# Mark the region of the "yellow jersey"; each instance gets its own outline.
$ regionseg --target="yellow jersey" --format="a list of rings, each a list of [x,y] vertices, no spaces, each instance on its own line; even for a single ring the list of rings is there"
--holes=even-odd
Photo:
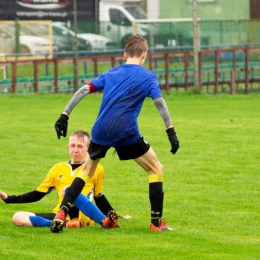
[[[69,162],[60,162],[52,167],[48,173],[44,181],[38,186],[36,190],[40,192],[50,193],[52,190],[56,189],[58,196],[58,201],[55,207],[52,212],[57,214],[61,203],[63,199],[63,191],[65,187],[70,186],[72,182],[79,172],[83,170],[84,164],[73,170]],[[91,201],[95,195],[96,196],[103,192],[103,188],[104,170],[102,166],[98,165],[95,172],[94,176],[86,183],[81,193],[88,197]],[[88,225],[94,223],[90,219],[81,212],[79,212],[79,219],[84,225]]]

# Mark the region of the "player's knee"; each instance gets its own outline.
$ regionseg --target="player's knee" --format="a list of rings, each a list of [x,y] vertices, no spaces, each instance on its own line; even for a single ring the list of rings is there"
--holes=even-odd
[[[158,161],[156,165],[153,170],[154,173],[159,173],[163,174],[164,168],[162,164]]]
[[[147,170],[147,172],[149,175],[154,174],[163,174],[163,166],[161,165],[157,165],[159,166],[153,167]]]
[[[22,226],[23,224],[21,220],[21,213],[19,212],[17,212],[13,215],[12,220],[13,224],[18,226]]]
[[[164,171],[164,169],[163,165],[159,162],[160,173],[163,173]]]

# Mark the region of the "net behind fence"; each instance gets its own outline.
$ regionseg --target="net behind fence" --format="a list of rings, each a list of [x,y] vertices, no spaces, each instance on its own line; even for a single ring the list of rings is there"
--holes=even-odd
[[[80,22],[78,26],[79,27],[78,48],[82,52],[86,51],[97,50],[101,51],[124,48],[125,43],[129,36],[135,33],[140,34],[147,39],[151,48],[159,48],[172,47],[173,50],[188,50],[193,48],[193,26],[192,19],[187,19],[182,21],[174,19],[163,20],[143,21],[137,21],[130,25],[127,34],[121,32],[119,24],[114,34],[111,38],[99,35],[95,32],[93,22]],[[0,53],[7,54],[14,54],[12,53],[36,55],[46,53],[70,51],[75,51],[73,24],[72,22],[69,28],[66,23],[62,22],[40,21],[25,21],[13,22],[10,21],[6,22],[0,22],[0,35],[1,39],[0,46]],[[200,28],[200,41],[201,49],[218,48],[231,48],[245,46],[260,46],[260,21],[252,20],[204,20],[199,22]],[[101,26],[105,27],[107,23],[103,22]],[[95,24],[96,28],[99,25]]]
[[[0,35],[1,39],[0,46],[0,53],[4,53],[7,60],[9,60],[13,58],[9,54],[15,53],[20,54],[26,54],[26,57],[43,58],[45,53],[52,53],[53,51],[52,30],[51,21],[0,21]]]

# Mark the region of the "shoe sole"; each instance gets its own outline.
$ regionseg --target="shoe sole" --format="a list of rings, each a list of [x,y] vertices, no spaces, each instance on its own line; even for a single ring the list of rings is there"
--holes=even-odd
[[[163,232],[172,231],[175,229],[171,228],[167,227],[167,228],[156,229],[152,229],[150,228],[151,231]]]
[[[117,221],[118,217],[117,213],[114,211],[108,213],[110,214],[108,215],[111,221],[114,223]]]
[[[175,229],[168,227],[166,228],[162,228],[161,231],[164,232],[169,231],[173,231]]]
[[[163,232],[176,230],[173,228],[171,228],[165,225],[162,227],[163,226],[157,227],[151,224],[150,226],[150,230],[152,231]]]
[[[58,232],[62,231],[63,227],[63,223],[65,222],[59,219],[54,219],[51,225],[51,232],[56,233],[60,233]]]

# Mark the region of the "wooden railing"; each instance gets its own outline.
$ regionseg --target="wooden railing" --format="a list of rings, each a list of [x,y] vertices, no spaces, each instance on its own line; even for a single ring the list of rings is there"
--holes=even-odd
[[[224,85],[229,89],[228,92],[233,94],[236,93],[238,84],[243,84],[243,93],[250,93],[250,85],[260,81],[260,48],[242,48],[240,49],[234,49],[204,50],[199,52],[199,90],[203,90],[206,85],[207,90],[211,88],[213,93],[217,94]],[[0,93],[38,92],[47,91],[56,93],[64,91],[73,92],[77,90],[74,71],[70,74],[63,74],[60,72],[62,67],[68,64],[75,66],[75,58],[71,57],[64,58],[56,57],[58,58],[30,60],[20,60],[4,61],[0,62],[0,67],[6,68],[11,76],[0,80]],[[185,52],[149,53],[147,60],[149,69],[155,72],[159,80],[160,87],[168,91],[172,88],[177,88],[181,87],[187,90],[189,87],[194,85],[193,53],[190,50]],[[77,65],[83,67],[91,66],[93,72],[89,73],[85,70],[79,73],[77,78],[80,85],[84,84],[101,73],[99,70],[102,64],[106,64],[107,67],[111,68],[124,63],[125,61],[122,55],[114,55],[110,55],[82,57],[78,57]],[[21,77],[17,72],[22,66],[29,66],[33,73],[32,77]],[[42,67],[47,66],[54,68],[50,74],[47,70],[43,73]],[[38,72],[41,66],[41,73]]]

